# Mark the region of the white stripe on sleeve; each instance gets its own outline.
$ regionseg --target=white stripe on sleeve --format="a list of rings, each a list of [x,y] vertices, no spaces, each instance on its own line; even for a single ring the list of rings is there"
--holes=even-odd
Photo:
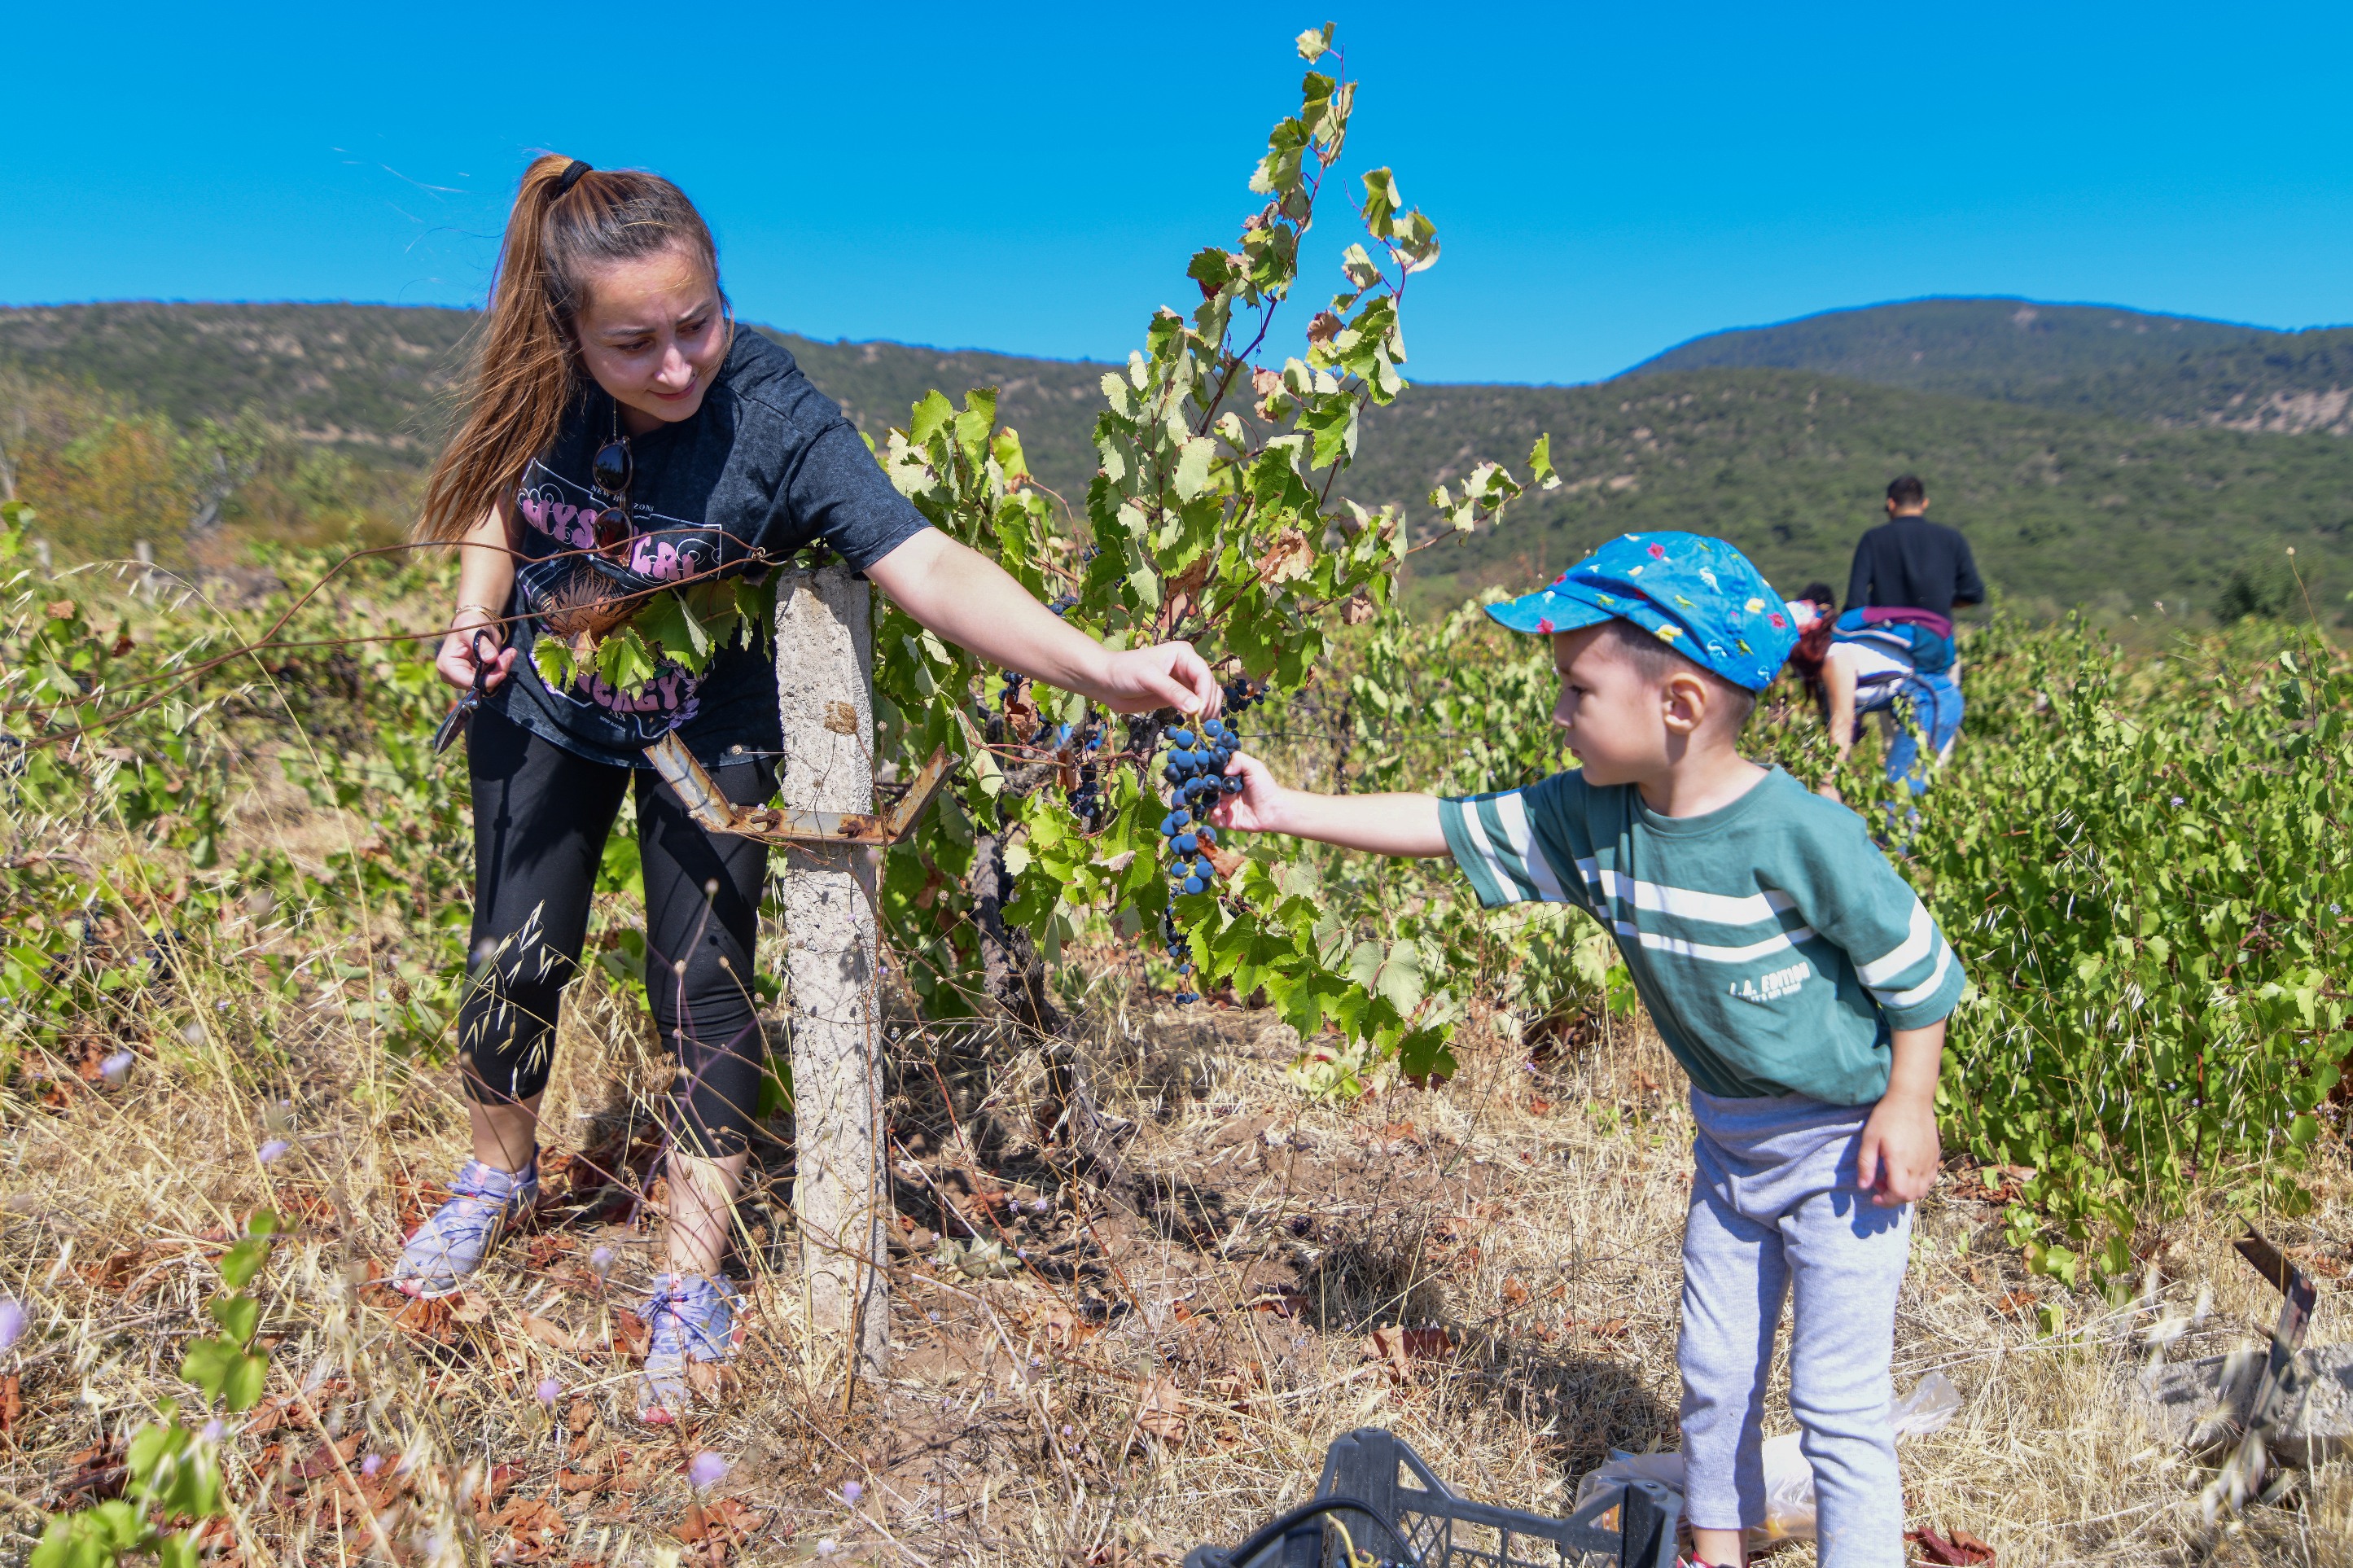
[[[1880,958],[1856,965],[1856,973],[1862,984],[1873,988],[1883,986],[1927,956],[1936,939],[1934,921],[1923,903],[1915,896],[1907,935],[1898,946]]]
[[[1915,1006],[1927,1000],[1936,993],[1952,963],[1953,953],[1948,944],[1939,942],[1937,961],[1927,979],[1915,988],[1891,995],[1875,990],[1873,994],[1885,1005],[1899,1009]]]
[[[1539,897],[1546,901],[1571,901],[1544,854],[1527,814],[1525,793],[1516,791],[1496,796],[1493,802],[1506,832],[1525,869],[1525,879],[1535,887]]]
[[[1531,890],[1529,883],[1504,856],[1487,831],[1478,802],[1473,800],[1463,802],[1461,816],[1471,845],[1500,885],[1514,900],[1527,899]]]

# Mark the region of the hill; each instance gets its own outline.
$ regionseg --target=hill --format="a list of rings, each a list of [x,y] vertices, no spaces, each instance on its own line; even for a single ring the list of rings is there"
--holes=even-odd
[[[2283,432],[2353,433],[2353,329],[2327,328],[2292,332],[2105,307],[1975,298],[1919,300],[1832,311],[1773,325],[1714,333],[1679,345],[1624,373],[1628,378],[1705,369],[1800,369],[1878,384],[2138,420]]]
[[[2147,614],[2155,599],[2213,607],[2234,577],[2276,578],[2291,544],[2306,573],[2337,584],[2331,601],[2353,583],[2347,563],[2353,525],[2353,442],[2219,428],[2169,429],[1984,400],[1945,396],[1782,370],[1696,370],[1574,387],[1417,386],[1369,423],[1345,488],[1360,500],[1409,502],[1409,515],[1429,515],[1419,499],[1434,477],[1451,479],[1482,456],[1514,461],[1546,430],[1564,488],[1529,498],[1501,532],[1438,546],[1419,558],[1424,592],[1451,592],[1488,581],[1529,582],[1619,531],[1682,527],[1722,534],[1750,552],[1773,582],[1791,590],[1818,576],[1842,592],[1851,552],[1891,474],[1914,469],[1930,480],[1933,516],[1964,528],[1995,591],[2047,612],[2085,602]]]
[[[1438,596],[1490,581],[1522,581],[1621,528],[1699,527],[1732,537],[1785,586],[1819,575],[1841,587],[1847,556],[1889,475],[1910,468],[1929,478],[1936,516],[1966,528],[1999,589],[2048,611],[2088,601],[2146,611],[2154,599],[2213,606],[2234,579],[2277,579],[2289,543],[2308,570],[2353,587],[2353,569],[2339,569],[2353,526],[2353,442],[2212,424],[2161,426],[2141,406],[2126,415],[2039,405],[2021,395],[1873,384],[1903,366],[1868,335],[1907,320],[1962,365],[2010,366],[2012,390],[2068,364],[2125,390],[2171,377],[2161,353],[2118,349],[2075,308],[2063,308],[2052,356],[2039,362],[1985,325],[1988,301],[1942,301],[1953,310],[1886,307],[1817,319],[1823,346],[1848,374],[1771,367],[1666,368],[1663,356],[1636,374],[1593,387],[1424,384],[1371,416],[1345,489],[1365,502],[1398,501],[1419,522],[1428,489],[1490,456],[1516,463],[1538,432],[1549,430],[1565,489],[1531,499],[1502,535],[1443,544],[1416,558],[1423,593]],[[375,467],[387,483],[409,484],[434,446],[471,312],[344,305],[181,305],[141,303],[0,310],[0,362],[87,381],[184,423],[254,407],[311,450]],[[817,383],[877,437],[929,388],[1002,387],[1001,416],[1021,431],[1041,480],[1077,503],[1094,466],[1089,436],[1106,365],[885,343],[826,343],[760,328],[793,350]],[[2187,321],[2116,339],[2158,339],[2211,364],[2249,330]],[[346,472],[286,478],[256,526],[284,532],[308,494],[349,493]],[[1722,334],[1719,348],[1765,353],[1757,334]],[[381,503],[377,531],[396,537],[397,498]],[[2001,346],[1966,351],[1973,332]]]
[[[304,441],[342,447],[394,467],[422,467],[438,446],[477,312],[429,308],[335,304],[228,304],[136,301],[0,309],[0,362],[69,380],[86,380],[186,425],[205,416],[227,421],[249,405]],[[791,349],[811,377],[871,436],[905,420],[909,405],[928,389],[997,385],[1003,421],[1020,430],[1041,480],[1077,500],[1094,466],[1089,436],[1105,365],[881,342],[830,344],[759,326],[759,331]]]

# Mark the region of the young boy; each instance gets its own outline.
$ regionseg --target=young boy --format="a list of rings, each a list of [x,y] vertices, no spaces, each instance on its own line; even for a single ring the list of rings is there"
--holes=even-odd
[[[1681,1368],[1688,1516],[1703,1563],[1741,1563],[1743,1526],[1762,1522],[1761,1406],[1784,1293],[1795,1292],[1790,1400],[1816,1479],[1820,1562],[1827,1568],[1898,1568],[1905,1561],[1902,1500],[1889,1418],[1894,1319],[1915,1201],[1934,1184],[1940,1154],[1933,1105],[1947,1019],[1964,986],[1960,966],[1929,914],[1850,811],[1739,755],[1742,725],[1796,641],[1788,609],[1744,556],[1722,541],[1665,531],[1613,540],[1546,589],[1489,609],[1504,626],[1549,637],[1562,685],[1554,718],[1583,765],[1519,791],[1448,800],[1415,794],[1333,796],[1283,788],[1254,757],[1234,760],[1245,787],[1213,815],[1221,826],[1287,834],[1390,856],[1452,856],[1488,907],[1538,899],[1578,904],[1613,931],[1651,1019],[1692,1079],[1696,1172],[1684,1239]]]

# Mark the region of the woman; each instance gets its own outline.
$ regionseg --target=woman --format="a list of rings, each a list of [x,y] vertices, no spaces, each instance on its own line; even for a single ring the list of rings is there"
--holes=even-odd
[[[991,562],[928,526],[890,484],[857,433],[780,347],[733,328],[707,226],[670,181],[548,155],[529,165],[506,229],[470,403],[429,482],[419,536],[459,545],[459,601],[437,661],[445,680],[485,694],[467,734],[478,858],[470,988],[459,1017],[459,1064],[473,1147],[445,1203],[407,1241],[395,1282],[419,1297],[455,1291],[536,1194],[536,1122],[562,987],[577,971],[601,849],[626,795],[635,796],[643,863],[651,1012],[681,1066],[673,1095],[665,1269],[654,1281],[639,1416],[668,1424],[687,1405],[690,1364],[724,1363],[734,1342],[734,1292],[720,1275],[730,1210],[744,1167],[762,1041],[748,992],[766,850],[755,841],[705,833],[649,769],[642,749],[674,729],[733,802],[756,805],[774,794],[781,739],[774,666],[760,647],[722,650],[698,679],[671,664],[635,689],[617,690],[592,673],[551,690],[529,657],[536,637],[601,626],[680,580],[759,569],[822,542],[921,623],[990,661],[1119,710],[1218,710],[1218,683],[1188,644],[1113,653],[1056,617]]]
[[[1891,784],[1903,783],[1915,796],[1927,792],[1930,772],[1947,759],[1964,716],[1950,623],[1924,611],[1857,609],[1839,617],[1828,584],[1813,584],[1788,605],[1801,633],[1791,658],[1822,710],[1839,758],[1843,763],[1860,734],[1860,715],[1877,712],[1888,732],[1885,774]],[[1835,785],[1825,781],[1820,793],[1839,799]]]

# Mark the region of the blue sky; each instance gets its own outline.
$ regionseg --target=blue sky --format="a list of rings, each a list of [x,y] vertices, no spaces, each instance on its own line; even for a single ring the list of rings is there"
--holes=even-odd
[[[0,163],[0,303],[120,298],[479,302],[511,185],[533,148],[658,169],[681,181],[711,217],[741,314],[798,331],[1066,355],[1124,356],[1155,305],[1187,300],[1183,258],[1230,236],[1252,205],[1244,182],[1270,122],[1296,100],[1293,33],[1334,16],[1362,94],[1346,170],[1387,163],[1438,224],[1446,255],[1408,299],[1409,370],[1430,380],[1587,381],[1710,330],[1924,293],[1996,293],[2108,303],[2289,327],[2353,321],[2353,175],[2334,83],[2353,40],[2345,6],[2032,5],[1332,5],[1322,11],[1133,3],[1120,6],[719,6],[39,7],[12,20],[7,154]],[[1324,291],[1348,214],[1332,213],[1310,281]]]

